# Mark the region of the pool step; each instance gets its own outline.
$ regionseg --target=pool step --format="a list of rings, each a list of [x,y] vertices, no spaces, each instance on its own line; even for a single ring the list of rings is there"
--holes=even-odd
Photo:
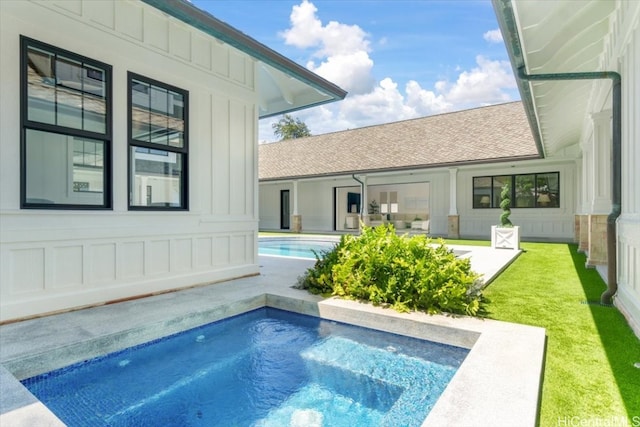
[[[337,336],[332,336],[313,346],[303,351],[300,355],[307,361],[313,361],[320,364],[352,372],[356,375],[364,375],[374,380],[381,381],[395,386],[404,388],[412,384],[416,378],[422,378],[427,373],[434,368],[434,364],[431,362],[397,353],[392,349],[383,349],[358,343],[350,339]]]
[[[385,416],[384,412],[370,408],[350,398],[339,394],[317,383],[310,383],[292,395],[276,409],[271,410],[267,416],[253,424],[257,427],[271,427],[294,426],[314,427],[341,426],[379,426]]]
[[[338,336],[332,336],[302,352],[302,356],[308,364],[313,378],[341,394],[352,398],[379,411],[387,412],[378,425],[420,425],[454,374],[456,369],[405,355],[394,353],[392,349],[383,349],[366,345]]]

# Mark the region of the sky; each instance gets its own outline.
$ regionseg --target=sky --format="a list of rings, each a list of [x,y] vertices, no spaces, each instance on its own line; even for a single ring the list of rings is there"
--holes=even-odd
[[[306,124],[312,135],[316,135],[518,100],[519,94],[493,9],[489,0],[257,0],[192,0],[193,4],[349,92],[343,101],[291,113]],[[260,120],[259,142],[277,141],[272,126],[282,115]]]

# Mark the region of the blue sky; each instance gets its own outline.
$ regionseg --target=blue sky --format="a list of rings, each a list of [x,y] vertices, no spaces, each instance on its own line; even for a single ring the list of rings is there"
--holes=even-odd
[[[513,75],[490,1],[478,0],[395,0],[376,1],[354,0],[192,0],[194,4],[271,48],[344,88],[350,93],[344,101],[293,113],[307,124],[314,135],[506,102],[519,99]],[[259,140],[274,141],[271,124],[280,117],[261,120]]]

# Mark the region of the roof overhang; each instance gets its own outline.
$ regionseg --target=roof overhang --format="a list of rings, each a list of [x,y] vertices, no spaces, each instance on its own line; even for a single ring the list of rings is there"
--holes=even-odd
[[[514,0],[492,0],[499,24],[515,75],[519,75],[517,70],[523,67],[527,74],[551,74],[605,71],[604,49],[608,39],[610,18],[615,9],[615,1],[586,0],[577,2],[572,0],[540,1]],[[517,77],[518,86],[540,154],[544,157],[566,155],[572,146],[580,143],[584,120],[587,115],[595,84],[595,80],[574,80],[526,81]]]
[[[263,118],[307,108],[343,99],[346,95],[346,91],[271,49],[208,13],[196,7],[186,0],[141,0],[144,2],[195,28],[208,34],[249,55],[259,62],[257,69],[257,79],[259,95],[259,118]]]
[[[363,176],[398,174],[417,173],[423,172],[426,170],[434,170],[446,168],[457,168],[466,166],[483,165],[493,165],[499,163],[508,163],[512,164],[515,162],[540,159],[538,155],[530,155],[526,156],[514,156],[506,158],[498,158],[441,163],[434,163],[426,165],[419,164],[399,167],[388,167],[376,169],[361,169],[345,171],[289,176],[268,177],[259,179],[260,182],[272,182],[313,179],[332,179],[354,175]]]

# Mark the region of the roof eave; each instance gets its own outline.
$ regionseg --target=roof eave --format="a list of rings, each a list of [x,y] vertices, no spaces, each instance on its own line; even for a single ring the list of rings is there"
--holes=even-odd
[[[493,7],[496,14],[497,19],[505,44],[513,71],[529,123],[539,155],[544,159],[545,153],[534,103],[529,83],[523,80],[518,77],[518,69],[525,66],[522,47],[511,0],[492,0]]]
[[[541,155],[532,154],[530,155],[516,156],[510,157],[462,161],[456,162],[446,162],[423,165],[414,165],[398,167],[370,169],[343,171],[328,173],[301,175],[296,175],[267,178],[260,178],[258,182],[266,182],[287,181],[305,179],[313,179],[356,175],[363,175],[381,173],[406,172],[406,171],[442,168],[475,165],[499,163],[540,159]]]
[[[301,81],[330,97],[316,102],[271,114],[263,117],[281,114],[344,99],[347,92],[341,88],[298,64],[208,13],[183,0],[141,0],[145,3],[183,22],[218,39],[262,62],[288,75]]]

